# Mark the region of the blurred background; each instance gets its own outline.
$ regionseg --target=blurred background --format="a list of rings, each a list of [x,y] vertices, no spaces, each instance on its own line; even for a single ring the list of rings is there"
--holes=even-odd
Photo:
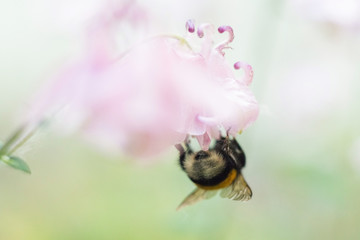
[[[27,175],[4,165],[0,167],[0,239],[207,239],[360,239],[358,224],[360,220],[360,160],[359,109],[358,105],[360,90],[360,2],[356,0],[331,1],[321,0],[259,0],[189,1],[142,0],[137,2],[154,17],[161,32],[183,34],[185,21],[190,18],[196,19],[197,23],[210,22],[216,26],[225,24],[233,26],[235,33],[232,51],[227,51],[227,58],[231,63],[240,60],[250,63],[254,69],[254,80],[251,87],[260,104],[261,112],[257,121],[238,138],[247,155],[247,164],[244,174],[255,195],[250,202],[235,202],[217,197],[176,212],[176,207],[194,187],[177,164],[177,151],[172,149],[153,164],[143,164],[127,157],[103,153],[77,136],[61,136],[51,131],[40,131],[19,153],[30,165],[33,174]],[[30,98],[55,70],[80,50],[83,42],[81,30],[105,1],[95,0],[50,1],[46,0],[3,0],[0,4],[0,136],[3,141],[20,123],[21,111],[28,106]]]

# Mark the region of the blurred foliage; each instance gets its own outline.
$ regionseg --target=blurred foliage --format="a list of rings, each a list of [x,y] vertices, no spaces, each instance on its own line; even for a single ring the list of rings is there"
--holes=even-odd
[[[12,156],[2,155],[0,159],[0,161],[1,161],[11,167],[15,169],[17,169],[23,171],[27,173],[31,173],[30,169],[26,162],[20,158],[15,156]]]

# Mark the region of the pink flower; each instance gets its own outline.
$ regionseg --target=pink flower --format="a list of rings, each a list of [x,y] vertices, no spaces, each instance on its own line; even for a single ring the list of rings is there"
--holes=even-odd
[[[344,0],[340,1],[336,0],[292,0],[293,5],[304,15],[309,18],[320,22],[330,23],[347,29],[351,29],[358,30],[360,25],[360,2],[357,0]]]
[[[198,51],[194,50],[195,46],[190,45],[190,39],[195,36],[195,24],[189,20],[186,25],[188,32],[186,38],[174,36],[158,36],[146,40],[122,54],[122,58],[111,60],[107,56],[103,58],[96,54],[69,68],[57,76],[56,80],[43,92],[35,103],[36,119],[50,107],[68,105],[67,119],[76,119],[83,133],[98,144],[108,148],[121,149],[127,153],[138,156],[149,156],[160,152],[172,145],[182,142],[188,136],[196,136],[203,149],[207,149],[212,138],[218,138],[221,128],[228,130],[230,135],[235,135],[246,128],[258,117],[258,104],[249,88],[253,75],[251,66],[242,62],[235,63],[234,69],[244,69],[244,78],[237,78],[232,66],[226,62],[224,50],[228,48],[234,37],[232,28],[228,26],[218,28],[219,33],[228,33],[228,38],[223,42],[217,45],[213,45],[214,27],[209,24],[203,24],[198,27],[197,32],[198,37],[202,40]]]

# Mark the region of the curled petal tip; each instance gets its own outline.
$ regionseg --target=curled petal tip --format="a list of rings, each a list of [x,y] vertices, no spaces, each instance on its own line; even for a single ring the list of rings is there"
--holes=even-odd
[[[204,37],[204,33],[202,29],[199,28],[197,32],[197,34],[200,38]]]
[[[218,29],[218,31],[219,33],[223,33],[225,30],[227,26],[220,26]]]
[[[190,19],[186,22],[186,28],[188,32],[193,33],[195,32],[195,27],[194,20]]]
[[[229,37],[217,46],[216,48],[223,56],[224,54],[223,49],[228,48],[228,44],[232,42],[234,38],[234,35],[232,27],[228,26],[221,26],[218,28],[218,32],[222,34],[222,33],[227,32],[229,33]]]
[[[231,26],[222,26],[218,27],[218,32],[220,33],[224,33],[225,31],[229,33],[230,34],[229,41],[230,42],[232,41],[234,37],[233,30]]]
[[[234,64],[234,68],[237,70],[241,68],[243,69],[245,74],[243,80],[244,81],[246,85],[248,85],[252,82],[253,78],[253,71],[252,66],[246,63],[242,62],[239,61]]]
[[[213,25],[206,23],[199,25],[197,32],[198,37],[200,37],[200,38],[204,37],[205,33],[206,31],[206,33],[210,33],[212,34],[213,29]]]
[[[234,64],[234,68],[237,70],[241,68],[241,62],[237,62]]]

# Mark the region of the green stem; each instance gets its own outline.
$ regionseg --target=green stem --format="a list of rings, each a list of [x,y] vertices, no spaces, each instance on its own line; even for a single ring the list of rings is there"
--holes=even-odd
[[[35,126],[33,130],[32,130],[26,135],[16,144],[11,149],[11,146],[19,140],[24,132],[25,128],[25,126],[20,127],[6,142],[0,149],[0,158],[4,155],[10,156],[18,149],[22,146],[35,134],[38,129],[39,128],[46,123],[46,120],[44,120],[39,123],[39,124]]]
[[[7,155],[10,156],[19,148],[27,142],[36,132],[38,128],[37,126],[36,128],[35,128],[31,131],[20,141],[12,148],[7,152]]]
[[[16,142],[20,137],[21,135],[24,131],[25,127],[23,126],[16,131],[15,132],[5,143],[1,148],[0,151],[0,157],[7,154],[8,151],[12,144]]]

